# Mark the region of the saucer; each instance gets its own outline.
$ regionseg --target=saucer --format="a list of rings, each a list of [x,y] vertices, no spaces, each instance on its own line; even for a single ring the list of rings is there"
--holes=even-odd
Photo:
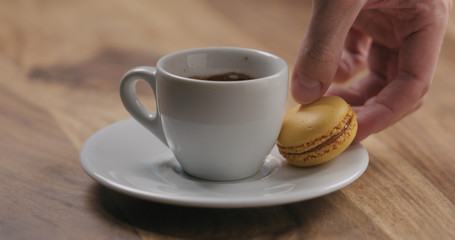
[[[322,165],[306,168],[297,168],[288,164],[275,147],[267,157],[264,164],[256,174],[243,180],[224,182],[208,181],[192,177],[185,173],[173,156],[172,152],[153,135],[133,119],[127,119],[108,126],[95,133],[84,143],[80,152],[81,165],[88,175],[104,186],[127,195],[151,201],[169,204],[199,207],[228,208],[259,207],[283,204],[312,199],[336,191],[348,185],[360,177],[368,166],[369,158],[366,149],[360,144],[352,145],[344,152],[334,159]]]

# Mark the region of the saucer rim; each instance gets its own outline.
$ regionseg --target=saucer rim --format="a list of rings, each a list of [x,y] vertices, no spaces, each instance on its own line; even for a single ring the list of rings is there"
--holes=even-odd
[[[227,200],[219,198],[188,196],[189,195],[179,198],[165,194],[133,188],[112,180],[100,174],[93,170],[90,162],[92,157],[88,156],[91,145],[105,132],[110,132],[115,128],[122,124],[128,124],[128,122],[137,122],[132,118],[128,118],[108,125],[97,131],[86,140],[83,144],[80,151],[80,163],[84,171],[94,180],[103,186],[111,190],[119,192],[126,195],[144,200],[166,204],[182,206],[210,208],[236,208],[259,207],[266,207],[293,203],[312,199],[326,195],[347,186],[359,178],[367,169],[369,162],[369,158],[367,150],[360,143],[350,146],[349,149],[355,148],[361,151],[364,157],[357,167],[357,171],[349,177],[337,183],[323,189],[317,191],[317,194],[305,191],[299,191],[287,192],[283,195],[263,196],[248,196],[236,198],[228,198]],[[241,182],[223,182],[207,181],[211,184],[241,184]],[[275,174],[283,172],[283,164],[287,164],[284,160]],[[271,151],[270,155],[277,157]]]

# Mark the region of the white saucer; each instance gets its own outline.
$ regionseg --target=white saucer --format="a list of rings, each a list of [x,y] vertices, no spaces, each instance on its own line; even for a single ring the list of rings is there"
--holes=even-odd
[[[133,119],[128,119],[108,126],[91,136],[84,144],[80,153],[81,165],[88,175],[104,186],[128,195],[152,201],[170,204],[189,206],[226,208],[256,207],[283,204],[305,200],[324,195],[337,190],[351,183],[362,175],[368,165],[369,159],[366,149],[362,145],[357,144],[350,147],[343,153],[328,163],[309,168],[296,168],[288,165],[278,152],[276,146],[272,151],[260,171],[255,175],[244,180],[229,182],[215,182],[198,179],[185,174],[170,151],[153,135]]]

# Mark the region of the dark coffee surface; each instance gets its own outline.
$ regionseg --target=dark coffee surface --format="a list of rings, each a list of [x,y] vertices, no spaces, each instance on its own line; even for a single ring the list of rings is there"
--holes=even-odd
[[[197,79],[201,80],[216,81],[240,81],[253,79],[254,78],[250,76],[242,73],[232,72],[227,72],[229,73],[225,73],[214,75],[210,75],[206,76],[202,75],[190,76],[189,78]]]

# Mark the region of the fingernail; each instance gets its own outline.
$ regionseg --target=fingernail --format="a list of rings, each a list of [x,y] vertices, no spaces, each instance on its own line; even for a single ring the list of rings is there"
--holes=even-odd
[[[322,86],[321,82],[315,80],[309,79],[305,79],[305,80],[298,76],[294,79],[294,80],[291,87],[293,96],[296,101],[302,104],[307,104],[312,102],[316,100],[320,97],[321,93]]]

